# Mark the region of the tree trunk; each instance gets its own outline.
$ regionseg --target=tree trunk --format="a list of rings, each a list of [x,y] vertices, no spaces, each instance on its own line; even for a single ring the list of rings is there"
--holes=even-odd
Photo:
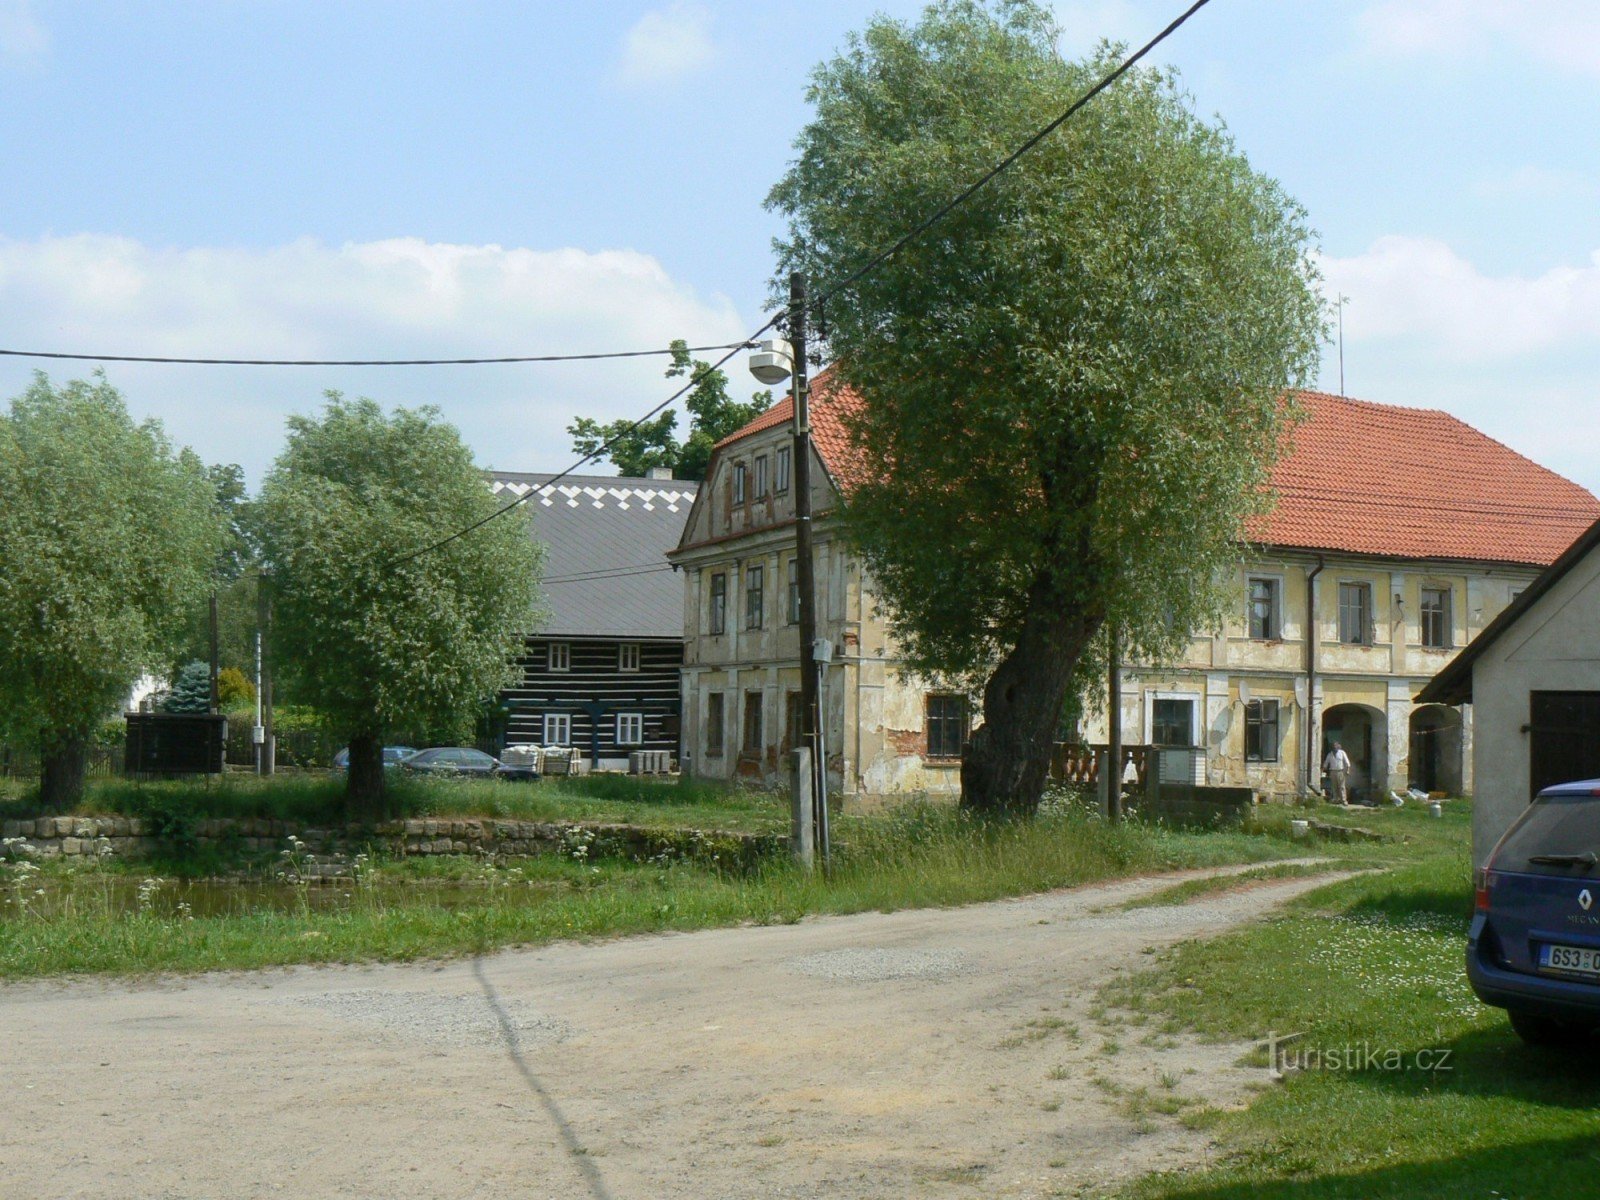
[[[347,815],[351,820],[369,822],[379,821],[388,818],[388,794],[386,774],[384,769],[382,740],[377,734],[358,734],[350,738],[347,777],[346,804]]]
[[[83,736],[63,735],[50,735],[45,738],[41,747],[41,779],[40,802],[43,811],[64,812],[82,799],[85,787],[87,744]]]
[[[1104,619],[1054,600],[1055,589],[1042,580],[1031,589],[1030,606],[1017,644],[998,666],[985,688],[983,724],[974,732],[966,748],[961,769],[962,807],[981,814],[1029,818],[1037,811],[1047,780],[1051,754],[1062,710],[1076,665]]]

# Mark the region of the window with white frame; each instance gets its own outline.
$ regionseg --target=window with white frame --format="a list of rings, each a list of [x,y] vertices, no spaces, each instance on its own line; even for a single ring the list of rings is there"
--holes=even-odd
[[[774,462],[774,469],[773,490],[775,494],[783,494],[788,492],[790,484],[790,473],[791,451],[787,446],[777,449]]]
[[[636,643],[621,643],[618,647],[618,670],[622,672],[636,672],[640,670],[640,645]]]
[[[734,465],[732,469],[732,488],[731,504],[740,506],[746,502],[747,492],[747,465],[741,462]]]
[[[548,648],[548,670],[555,672],[566,672],[571,670],[571,650],[570,643],[562,642],[551,642]]]
[[[617,718],[617,744],[622,745],[640,745],[643,741],[643,713],[618,713]]]
[[[567,746],[571,744],[571,716],[566,713],[545,713],[543,720],[543,744],[547,746]]]
[[[753,499],[763,499],[767,496],[768,473],[768,459],[766,455],[757,455],[753,462]]]
[[[1420,592],[1420,630],[1422,647],[1448,649],[1452,645],[1451,630],[1452,619],[1451,608],[1451,589],[1447,587],[1421,587]]]

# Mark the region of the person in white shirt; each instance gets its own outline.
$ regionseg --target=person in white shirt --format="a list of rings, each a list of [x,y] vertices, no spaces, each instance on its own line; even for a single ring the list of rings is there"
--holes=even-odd
[[[1342,805],[1348,803],[1348,779],[1352,764],[1350,758],[1337,740],[1330,742],[1331,748],[1324,760],[1323,767],[1329,781],[1329,795],[1332,802]]]

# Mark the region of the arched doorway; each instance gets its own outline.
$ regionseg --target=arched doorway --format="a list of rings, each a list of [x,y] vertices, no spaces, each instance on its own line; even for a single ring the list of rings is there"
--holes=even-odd
[[[1334,705],[1323,712],[1321,748],[1317,766],[1320,781],[1322,762],[1334,741],[1339,741],[1352,763],[1349,791],[1351,800],[1376,801],[1387,784],[1387,733],[1385,715],[1376,708],[1354,703]]]
[[[1440,791],[1450,795],[1459,795],[1462,789],[1463,773],[1463,719],[1459,709],[1443,705],[1426,705],[1415,710],[1409,718],[1409,785],[1426,792]]]

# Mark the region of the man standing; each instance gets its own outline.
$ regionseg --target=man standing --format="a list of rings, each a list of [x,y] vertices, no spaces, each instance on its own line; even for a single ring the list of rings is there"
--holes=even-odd
[[[1352,765],[1349,757],[1337,739],[1330,742],[1330,749],[1323,762],[1324,769],[1329,781],[1329,794],[1333,803],[1344,805],[1348,800],[1347,790],[1349,773]]]

